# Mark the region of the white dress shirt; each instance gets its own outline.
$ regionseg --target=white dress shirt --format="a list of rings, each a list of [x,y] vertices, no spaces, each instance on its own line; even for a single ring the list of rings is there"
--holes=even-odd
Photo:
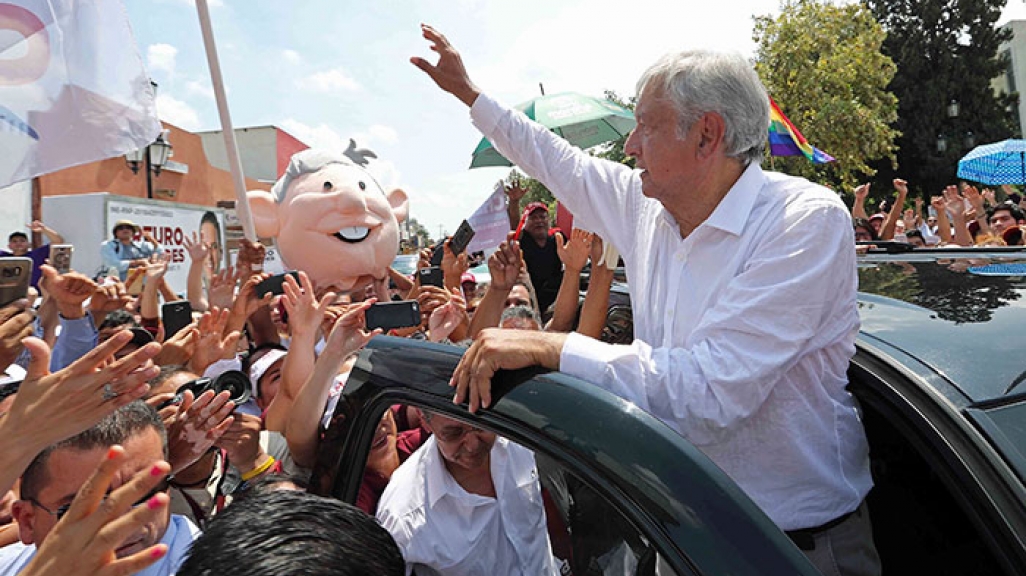
[[[572,333],[562,350],[560,369],[628,399],[680,432],[715,462],[784,530],[816,527],[856,508],[871,487],[866,436],[847,386],[846,372],[858,329],[855,252],[849,211],[834,192],[799,178],[765,172],[756,164],[750,165],[710,216],[684,239],[676,222],[660,202],[643,196],[639,170],[589,156],[520,114],[481,94],[470,111],[475,124],[503,155],[541,182],[574,214],[577,224],[611,242],[623,256],[632,299],[635,341],[630,345],[609,345]]]
[[[406,561],[406,574],[449,576],[477,576],[481,575],[524,576],[557,575],[556,561],[552,555],[536,465],[532,451],[498,437],[490,452],[490,468],[496,493],[495,498],[468,493],[452,477],[446,468],[433,436],[394,472],[378,504],[377,519],[396,541]]]

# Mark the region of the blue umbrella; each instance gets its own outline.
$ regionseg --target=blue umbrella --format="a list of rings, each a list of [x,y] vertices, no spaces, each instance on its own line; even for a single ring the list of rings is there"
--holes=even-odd
[[[988,185],[1013,184],[1026,184],[1026,140],[1010,139],[999,142],[980,146],[974,149],[959,161],[957,174],[959,178]]]

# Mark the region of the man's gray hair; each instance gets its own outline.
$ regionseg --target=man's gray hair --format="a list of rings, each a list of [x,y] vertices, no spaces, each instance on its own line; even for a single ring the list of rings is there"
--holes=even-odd
[[[540,329],[543,326],[541,320],[538,314],[533,308],[522,305],[517,305],[504,309],[500,318],[500,325],[508,319],[520,319],[529,320],[535,322]]]
[[[745,165],[761,161],[768,134],[770,113],[768,95],[753,67],[739,54],[700,50],[690,50],[665,55],[643,73],[637,84],[638,97],[650,85],[661,90],[672,102],[678,113],[679,121],[678,132],[681,138],[704,113],[717,112],[724,119],[726,156],[740,159]]]
[[[306,149],[292,156],[284,174],[272,187],[270,193],[278,204],[284,201],[289,187],[294,180],[305,174],[314,173],[331,164],[340,164],[357,167],[365,171],[369,179],[377,183],[373,176],[360,165],[353,161],[352,157],[344,153],[335,153],[330,151],[315,149]],[[376,157],[370,150],[361,149],[357,151],[361,156]],[[351,140],[351,149],[354,144]]]

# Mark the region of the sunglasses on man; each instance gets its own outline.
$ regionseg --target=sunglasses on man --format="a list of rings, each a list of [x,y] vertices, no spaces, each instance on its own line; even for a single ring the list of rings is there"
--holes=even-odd
[[[169,475],[149,492],[133,504],[133,508],[145,503],[159,493],[166,492],[170,487],[170,485],[174,478],[173,475]],[[69,510],[72,504],[70,503],[59,506],[56,510],[51,510],[32,497],[24,497],[23,499],[53,516],[60,521]]]

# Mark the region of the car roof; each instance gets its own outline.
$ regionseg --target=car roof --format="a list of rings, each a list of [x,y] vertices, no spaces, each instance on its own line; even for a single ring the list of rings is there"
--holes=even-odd
[[[1023,357],[1026,334],[1026,250],[1019,248],[960,249],[916,250],[899,254],[868,254],[859,258],[859,308],[861,323],[860,337],[864,343],[884,342],[917,359],[945,378],[971,402],[990,400],[1025,391],[1026,367]]]

